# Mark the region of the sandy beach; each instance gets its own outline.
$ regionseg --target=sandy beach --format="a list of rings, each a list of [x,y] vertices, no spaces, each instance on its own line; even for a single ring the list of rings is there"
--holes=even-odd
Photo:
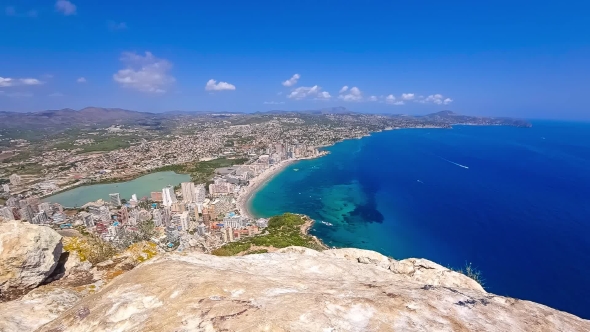
[[[277,164],[270,167],[260,174],[254,178],[249,181],[249,185],[241,189],[239,193],[237,198],[236,205],[237,209],[240,214],[249,218],[253,218],[248,209],[248,202],[252,196],[257,190],[259,187],[267,182],[280,172],[286,167],[292,163],[298,161],[298,159],[290,159],[288,160],[284,160]]]
[[[325,151],[323,151],[316,156],[284,160],[277,164],[270,167],[256,177],[249,181],[249,185],[241,189],[236,200],[236,207],[240,215],[242,215],[252,219],[254,218],[248,209],[248,202],[260,187],[270,180],[276,175],[281,172],[284,168],[293,163],[302,160],[319,158],[329,153]]]

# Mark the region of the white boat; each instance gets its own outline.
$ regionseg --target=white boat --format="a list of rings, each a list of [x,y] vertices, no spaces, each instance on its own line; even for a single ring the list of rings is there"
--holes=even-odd
[[[333,224],[325,221],[321,221],[321,223],[327,226],[333,226]]]

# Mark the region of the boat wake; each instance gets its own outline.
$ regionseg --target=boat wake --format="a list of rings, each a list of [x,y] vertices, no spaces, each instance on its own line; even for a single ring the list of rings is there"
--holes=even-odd
[[[449,160],[441,157],[440,158],[450,163],[463,168],[468,169],[469,169],[469,167],[455,162]]]

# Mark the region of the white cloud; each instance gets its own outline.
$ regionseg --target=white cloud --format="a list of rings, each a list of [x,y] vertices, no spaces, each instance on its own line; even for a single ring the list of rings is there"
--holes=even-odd
[[[397,98],[393,95],[391,94],[385,97],[385,103],[392,105],[401,106],[399,105],[403,105],[406,103],[402,100],[397,100]]]
[[[12,82],[15,81],[11,78],[6,78],[0,77],[0,87],[6,87],[11,86],[15,83]]]
[[[415,94],[413,93],[403,93],[401,97],[402,99],[407,101],[412,100],[415,98]]]
[[[367,99],[370,101],[377,101],[378,100],[377,96],[371,96]]]
[[[288,98],[298,100],[303,99],[307,97],[314,97],[317,99],[328,99],[331,97],[329,93],[322,91],[322,87],[315,85],[310,87],[306,86],[302,86],[295,89],[286,97]]]
[[[112,31],[121,30],[123,30],[127,28],[127,26],[125,22],[120,22],[118,23],[114,21],[108,21],[107,24],[108,28]]]
[[[64,96],[63,94],[59,92],[54,92],[56,93],[52,93],[47,96],[51,97],[60,97]]]
[[[56,10],[64,14],[65,16],[74,15],[76,14],[76,5],[75,5],[71,2],[67,0],[58,0],[55,5]]]
[[[34,78],[23,78],[18,80],[24,85],[39,85],[43,83],[39,80]]]
[[[145,56],[130,52],[124,52],[120,60],[127,64],[127,68],[119,70],[117,73],[113,74],[113,79],[123,87],[132,88],[141,92],[158,93],[162,93],[166,92],[165,87],[176,80],[168,73],[173,66],[168,60],[156,58],[151,52],[145,52]]]
[[[9,16],[16,16],[16,8],[13,6],[7,6],[5,9],[5,14]]]
[[[21,79],[8,78],[0,77],[0,87],[7,87],[23,85],[38,85],[43,84],[43,82],[37,79],[33,78],[19,78]]]
[[[290,87],[296,84],[298,84],[297,83],[301,76],[298,74],[294,74],[291,78],[283,82],[282,83],[283,86]]]
[[[344,90],[344,87],[340,91],[348,92],[347,94],[343,94],[341,93],[338,98],[343,100],[346,101],[354,102],[361,101],[362,99],[362,92],[357,87],[353,87],[348,90]]]
[[[76,82],[79,83],[85,83],[88,81],[83,77],[81,77],[77,79]]]
[[[208,91],[216,91],[231,90],[235,90],[236,88],[234,85],[226,82],[221,82],[217,83],[217,81],[213,79],[211,79],[206,83],[205,90]]]
[[[341,94],[347,91],[349,87],[348,86],[344,86],[340,89],[339,94]]]
[[[263,104],[270,105],[278,105],[283,104],[285,103],[281,101],[281,102],[270,101],[267,101],[263,102]]]
[[[327,100],[331,99],[331,95],[327,92],[326,91],[322,91],[318,93],[316,98],[314,99],[321,100]]]
[[[435,94],[433,95],[429,95],[429,96],[425,98],[421,96],[421,97],[418,101],[418,102],[423,103],[432,103],[438,105],[447,105],[453,102],[454,101],[450,98],[444,98],[443,95],[439,94]]]

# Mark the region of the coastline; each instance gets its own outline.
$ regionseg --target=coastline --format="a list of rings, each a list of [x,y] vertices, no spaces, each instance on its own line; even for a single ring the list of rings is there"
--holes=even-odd
[[[254,178],[250,180],[248,185],[242,188],[238,194],[236,202],[236,207],[240,215],[247,217],[247,218],[254,219],[248,208],[248,204],[250,200],[258,190],[261,187],[269,181],[280,172],[289,165],[299,160],[300,159],[290,159],[288,160],[282,161],[279,163],[270,167]]]
[[[249,181],[249,184],[241,189],[237,196],[236,203],[236,207],[240,215],[244,216],[251,219],[255,219],[248,207],[248,204],[259,189],[265,184],[290,165],[301,160],[313,159],[322,157],[330,153],[326,151],[322,151],[318,156],[300,158],[284,160],[277,164],[270,167],[254,178]]]

